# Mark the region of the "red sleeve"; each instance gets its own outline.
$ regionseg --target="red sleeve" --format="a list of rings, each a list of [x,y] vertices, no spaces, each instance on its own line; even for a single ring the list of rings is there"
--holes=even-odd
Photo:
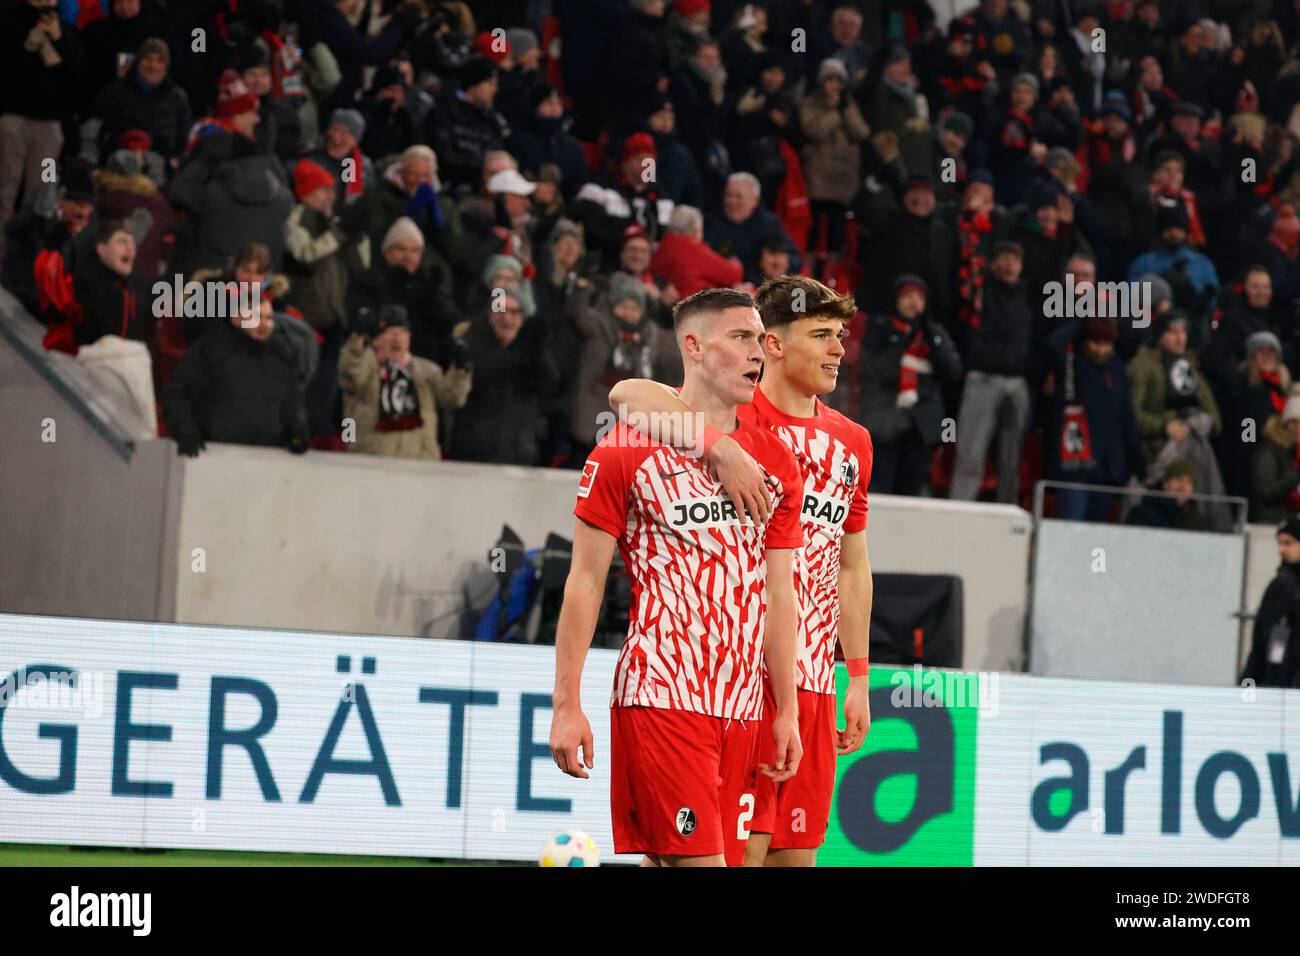
[[[856,451],[858,457],[859,471],[858,481],[854,489],[849,513],[844,526],[844,533],[856,533],[864,530],[867,524],[868,504],[867,490],[871,477],[874,451],[870,433],[865,429],[861,429]]]
[[[702,251],[707,250],[708,256],[706,263],[708,270],[706,278],[716,286],[729,287],[738,284],[743,280],[743,266],[739,261],[727,258],[705,246]]]
[[[781,499],[766,528],[765,545],[768,549],[801,548],[804,542],[800,521],[800,510],[803,499],[804,481],[802,471],[793,455],[785,446],[774,440],[766,463],[771,471],[780,478],[782,485]]]
[[[584,464],[578,486],[574,515],[618,539],[626,532],[631,469],[629,465],[626,447],[618,447],[607,439],[595,447]]]

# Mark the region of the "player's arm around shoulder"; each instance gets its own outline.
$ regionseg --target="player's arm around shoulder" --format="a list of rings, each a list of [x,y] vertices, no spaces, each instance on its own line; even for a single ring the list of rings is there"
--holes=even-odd
[[[594,767],[594,743],[590,724],[581,706],[581,679],[586,656],[590,648],[616,541],[611,534],[579,518],[575,523],[571,567],[566,581],[556,637],[556,674],[552,700],[552,722],[550,736],[550,749],[557,764],[565,773],[582,778],[590,776],[585,770]],[[585,759],[578,759],[580,747]]]
[[[652,437],[683,451],[701,453],[705,463],[727,493],[739,515],[749,515],[756,524],[768,521],[770,510],[763,470],[745,448],[732,437],[704,427],[690,407],[682,402],[674,388],[650,379],[626,379],[615,384],[609,394],[610,406],[623,424],[632,426],[631,416],[655,423]]]

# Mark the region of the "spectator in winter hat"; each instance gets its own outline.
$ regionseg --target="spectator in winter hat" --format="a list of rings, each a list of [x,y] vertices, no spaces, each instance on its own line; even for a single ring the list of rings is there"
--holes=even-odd
[[[258,99],[260,120],[256,132],[256,139],[261,150],[266,153],[273,153],[285,161],[291,161],[297,157],[303,145],[302,119],[298,111],[298,98],[283,96],[277,89],[265,40],[261,38],[238,47],[237,62],[241,77],[251,93]],[[280,90],[284,87],[282,75]]]
[[[1033,180],[1037,164],[1046,156],[1047,146],[1040,141],[1035,113],[1039,87],[1037,78],[1027,72],[1016,75],[1011,84],[1008,108],[997,122],[995,139],[992,144],[990,161],[995,181],[998,201],[1010,207],[1024,200],[1027,187]]]
[[[1123,360],[1114,348],[1119,334],[1116,320],[1111,316],[1095,315],[1081,320],[1069,320],[1049,336],[1045,349],[1055,382],[1046,432],[1048,477],[1078,485],[1123,486],[1133,477],[1142,478],[1146,464]],[[1113,493],[1075,488],[1060,490],[1057,495],[1062,519],[1099,522],[1106,520],[1114,499]]]
[[[629,226],[638,225],[652,242],[658,241],[666,228],[674,203],[661,196],[655,177],[651,176],[652,164],[658,157],[653,136],[642,131],[627,138],[618,175],[587,183],[578,192],[573,207],[574,218],[581,224],[589,247],[600,251],[603,266],[608,269],[615,268],[626,230]]]
[[[448,92],[438,98],[426,118],[424,140],[438,153],[442,174],[451,189],[470,192],[478,183],[487,152],[502,148],[510,132],[509,124],[494,106],[499,86],[497,66],[486,58],[474,58],[459,71],[460,92]]]
[[[547,342],[548,326],[545,322],[526,320],[517,289],[505,288],[498,309],[486,309],[469,322],[470,328],[464,332],[465,350],[474,365],[475,385],[464,408],[456,414],[452,441],[453,457],[461,460],[533,465],[539,464],[538,426],[558,385],[558,376],[552,360],[552,349]]]
[[[931,151],[932,163],[930,170],[930,180],[935,183],[936,200],[941,203],[959,200],[969,176],[965,154],[974,134],[974,124],[970,117],[962,112],[953,112],[934,127],[934,143]]]
[[[141,237],[137,250],[137,270],[144,277],[158,276],[164,263],[164,253],[178,228],[179,219],[156,182],[147,174],[137,152],[121,149],[111,153],[102,169],[97,169],[92,174],[97,191],[96,211],[104,219],[127,219],[139,208],[148,209],[151,219],[150,227]]]
[[[675,71],[689,63],[694,57],[700,45],[708,40],[711,21],[711,9],[710,0],[674,0],[668,20],[665,37],[670,68]]]
[[[531,101],[531,112],[522,122],[512,125],[512,134],[509,143],[510,150],[518,157],[520,166],[525,173],[536,176],[545,164],[554,163],[560,168],[562,190],[566,199],[570,199],[590,177],[587,162],[580,144],[565,128],[565,110],[559,93],[553,87],[543,84],[534,88]]]
[[[801,153],[813,218],[809,242],[824,221],[830,226],[829,242],[832,249],[841,246],[845,212],[859,190],[862,177],[860,167],[861,144],[871,132],[848,92],[848,73],[840,59],[826,59],[820,65],[817,87],[804,98],[799,107],[800,128],[805,138]]]
[[[450,411],[463,407],[471,390],[471,373],[465,368],[444,369],[436,363],[412,353],[410,322],[404,305],[382,305],[370,327],[351,335],[339,358],[338,375],[343,394],[343,416],[356,422],[356,442],[348,445],[349,451],[398,458],[437,460],[443,456],[438,442],[439,411]]]
[[[305,157],[328,171],[335,179],[338,196],[336,206],[340,209],[358,200],[377,183],[378,179],[372,161],[361,152],[360,142],[366,131],[366,120],[357,109],[335,109],[330,116],[322,145]]]
[[[907,179],[900,197],[893,190],[883,189],[858,205],[859,219],[869,230],[873,252],[869,257],[864,254],[861,303],[867,311],[887,312],[893,307],[892,282],[899,275],[907,273],[923,276],[929,285],[928,303],[933,315],[946,316],[950,307],[949,277],[954,271],[955,236],[952,224],[945,214],[938,213],[934,184],[925,173],[915,173]]]
[[[452,284],[437,267],[438,259],[432,256],[422,231],[410,217],[399,217],[389,227],[378,245],[379,255],[367,271],[350,279],[348,289],[348,315],[355,317],[368,308],[373,315],[381,305],[397,304],[405,306],[412,325],[412,351],[445,367],[451,364],[451,331],[459,317]]]
[[[172,178],[167,190],[170,201],[190,213],[190,243],[179,244],[175,262],[176,270],[186,274],[197,269],[221,269],[236,252],[250,242],[264,242],[270,250],[273,270],[279,270],[283,246],[283,225],[294,203],[293,194],[280,159],[259,152],[252,136],[259,121],[257,101],[233,70],[223,72],[215,117],[200,121],[189,160]]]
[[[570,300],[568,314],[584,340],[580,360],[570,423],[575,455],[585,455],[595,444],[601,414],[608,410],[608,396],[611,386],[626,378],[654,378],[670,384],[680,384],[682,373],[680,355],[673,332],[645,319],[646,295],[644,282],[620,270],[612,274],[607,285],[594,283],[576,293]]]
[[[346,303],[347,267],[344,254],[348,244],[346,235],[334,219],[333,212],[336,195],[336,185],[330,173],[309,159],[298,162],[294,172],[294,193],[298,201],[285,224],[286,271],[291,281],[289,302],[301,311],[308,322],[320,332],[341,334],[347,323]]]
[[[524,319],[532,318],[536,313],[536,302],[533,293],[531,279],[525,276],[525,267],[518,258],[497,253],[486,260],[480,274],[481,293],[472,302],[472,311],[476,312],[484,308],[491,308],[494,302],[500,302],[500,290],[507,288],[514,290],[516,297],[524,309]]]
[[[493,105],[511,129],[516,128],[528,119],[534,91],[546,84],[541,71],[542,52],[536,37],[529,29],[513,28],[506,31],[506,37],[510,52],[509,58],[499,64],[498,91]]]
[[[1250,492],[1250,455],[1255,438],[1262,430],[1269,416],[1281,412],[1291,385],[1291,378],[1283,359],[1286,352],[1274,330],[1271,276],[1262,266],[1254,265],[1248,269],[1241,284],[1242,294],[1228,293],[1224,306],[1214,314],[1216,320],[1201,354],[1202,364],[1226,423],[1253,422],[1254,433],[1243,439],[1241,429],[1225,428],[1221,451],[1225,483],[1230,494],[1248,496]]]
[[[167,42],[157,37],[150,37],[142,42],[126,75],[108,85],[99,95],[89,116],[99,119],[97,129],[93,121],[83,129],[83,140],[95,145],[98,157],[103,160],[115,149],[122,134],[130,130],[142,130],[150,136],[153,149],[168,160],[178,157],[184,151],[192,122],[192,116],[188,98],[169,76],[171,57]]]
[[[255,128],[260,121],[259,106],[257,99],[234,70],[226,70],[221,75],[219,82],[219,93],[214,113],[217,126],[236,133],[253,140]]]
[[[83,95],[79,104],[82,116],[89,115],[96,98],[116,81],[124,76],[137,55],[141,43],[151,37],[162,37],[168,34],[168,23],[159,8],[150,0],[118,0],[104,5],[106,15],[81,26],[76,35],[83,49],[82,67],[77,81]]]
[[[858,384],[859,405],[852,416],[870,430],[876,452],[868,490],[888,494],[919,495],[927,480],[933,449],[940,441],[944,407],[942,384],[959,380],[962,373],[961,361],[949,334],[926,314],[927,284],[919,275],[898,275],[893,284],[894,308],[869,315],[852,372]]]
[[[1188,245],[1189,219],[1183,203],[1161,206],[1157,216],[1157,225],[1161,246],[1136,258],[1130,266],[1129,277],[1130,281],[1147,272],[1152,272],[1163,276],[1168,280],[1176,276],[1180,285],[1173,288],[1175,305],[1189,311],[1192,322],[1191,332],[1196,343],[1204,340],[1202,326],[1219,292],[1220,284],[1214,264],[1208,257],[1191,249]]]
[[[367,236],[371,257],[382,250],[385,236],[391,226],[399,217],[406,216],[418,226],[424,237],[424,256],[427,266],[437,274],[439,284],[450,291],[456,269],[464,269],[468,260],[462,220],[455,204],[446,197],[438,174],[437,156],[429,146],[413,145],[404,150],[396,163],[390,165],[375,188],[367,191],[359,202],[343,210],[345,230],[363,232]]]
[[[1216,188],[1223,174],[1223,156],[1217,141],[1210,140],[1202,135],[1202,127],[1206,111],[1194,102],[1180,101],[1173,106],[1166,135],[1150,145],[1150,155],[1158,155],[1169,150],[1182,156],[1186,164],[1186,179],[1188,187],[1197,194],[1208,194]]]
[[[414,143],[419,132],[412,114],[406,107],[408,89],[402,72],[393,65],[385,65],[376,70],[368,91],[358,103],[357,110],[364,120],[360,146],[363,153],[382,163],[384,159],[398,154]]]

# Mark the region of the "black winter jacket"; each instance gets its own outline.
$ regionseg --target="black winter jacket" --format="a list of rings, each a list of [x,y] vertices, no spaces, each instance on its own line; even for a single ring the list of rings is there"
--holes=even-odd
[[[191,439],[253,445],[288,447],[291,443],[306,444],[309,434],[302,381],[299,376],[297,356],[288,338],[274,335],[265,342],[258,342],[226,321],[191,346],[175,372],[164,393],[164,413],[168,429],[181,442]]]
[[[1300,687],[1300,625],[1300,566],[1283,564],[1265,592],[1253,626],[1252,645],[1242,676],[1242,680],[1251,679],[1259,686],[1286,687]],[[1287,630],[1285,650],[1280,664],[1268,663],[1268,651],[1274,627],[1279,626]]]
[[[928,320],[912,326],[908,332],[900,331],[889,314],[877,313],[869,317],[861,345],[859,368],[860,423],[879,441],[889,441],[902,437],[914,427],[925,444],[935,444],[940,440],[945,412],[942,391],[943,384],[959,380],[962,375],[962,361],[946,329]],[[906,410],[897,406],[901,361],[909,345],[916,339],[924,339],[929,346],[932,372],[918,374],[917,403]]]
[[[964,356],[968,370],[1011,376],[1027,376],[1033,318],[1023,280],[1012,286],[997,280],[990,271],[986,277],[979,327],[966,332]]]

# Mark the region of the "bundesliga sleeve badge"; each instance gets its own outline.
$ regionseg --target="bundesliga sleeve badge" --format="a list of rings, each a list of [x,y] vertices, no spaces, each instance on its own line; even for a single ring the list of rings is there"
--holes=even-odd
[[[578,488],[578,497],[585,498],[590,495],[599,466],[598,462],[587,460],[584,465]]]

